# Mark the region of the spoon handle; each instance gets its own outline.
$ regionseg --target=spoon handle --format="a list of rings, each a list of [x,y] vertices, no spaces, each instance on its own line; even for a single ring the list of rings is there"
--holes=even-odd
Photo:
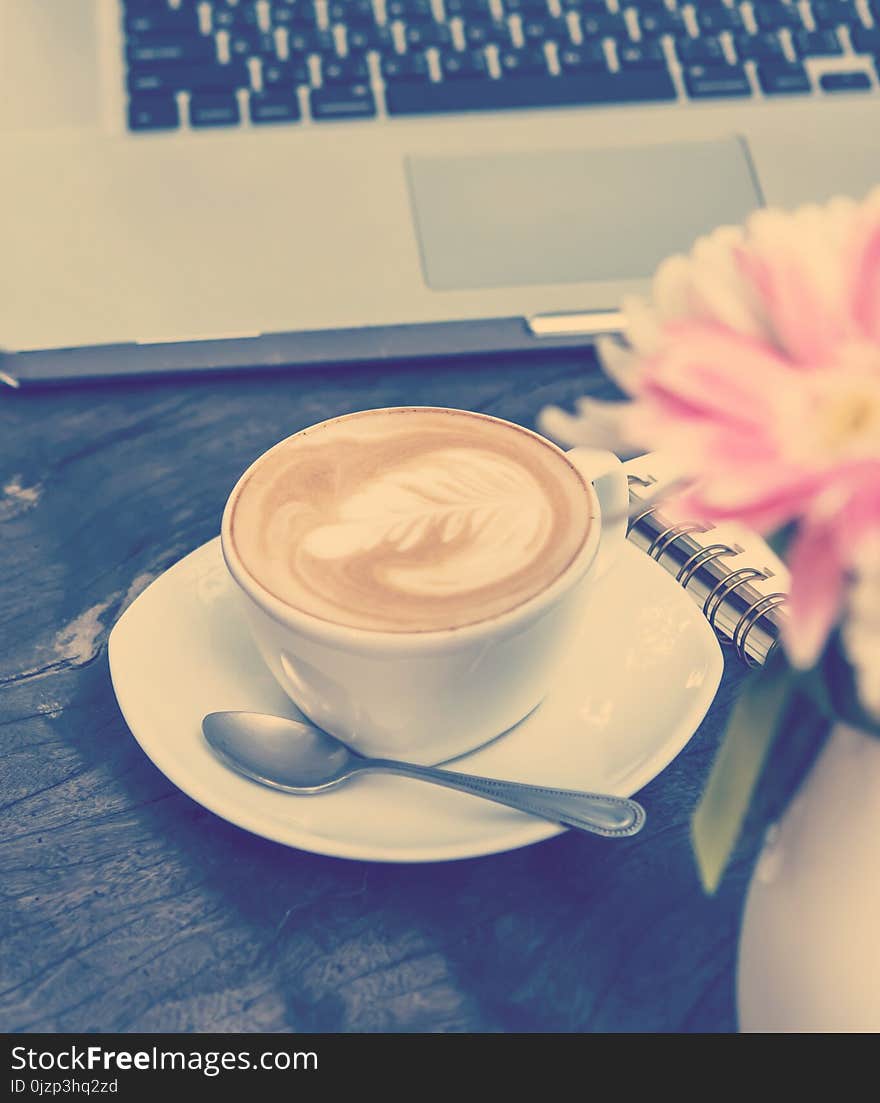
[[[545,819],[606,837],[634,836],[643,827],[646,817],[645,809],[633,800],[600,794],[543,787],[470,775],[437,768],[381,759],[371,759],[364,769],[389,772],[429,782],[482,797]]]

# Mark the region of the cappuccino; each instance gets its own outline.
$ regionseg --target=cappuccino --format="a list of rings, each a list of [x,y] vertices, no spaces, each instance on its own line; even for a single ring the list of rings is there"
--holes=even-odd
[[[230,540],[244,568],[260,586],[293,609],[340,625],[382,632],[425,632],[452,629],[496,617],[535,597],[565,571],[585,543],[591,523],[589,494],[581,475],[559,450],[526,430],[475,413],[427,408],[399,408],[354,414],[323,423],[283,441],[256,463],[244,480],[232,507]]]

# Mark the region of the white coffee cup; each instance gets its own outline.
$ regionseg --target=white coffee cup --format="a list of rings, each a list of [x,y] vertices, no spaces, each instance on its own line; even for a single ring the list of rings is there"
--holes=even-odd
[[[540,438],[576,469],[584,483],[584,507],[591,519],[584,543],[569,566],[537,595],[496,617],[454,629],[412,632],[390,632],[339,625],[293,608],[261,586],[243,566],[231,537],[232,513],[237,496],[261,457],[243,474],[227,501],[221,528],[222,549],[228,569],[244,597],[244,612],[256,645],[274,677],[299,708],[317,724],[363,754],[432,765],[470,751],[514,726],[539,704],[548,691],[553,673],[579,622],[586,597],[621,552],[627,531],[628,483],[620,461],[611,453],[578,448],[566,453]],[[479,413],[493,423],[510,424]]]

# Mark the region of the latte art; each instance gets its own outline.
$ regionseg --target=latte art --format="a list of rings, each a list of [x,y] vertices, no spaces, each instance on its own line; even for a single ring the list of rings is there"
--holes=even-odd
[[[552,526],[552,514],[538,483],[520,463],[477,448],[439,448],[398,466],[374,479],[339,504],[336,521],[313,529],[303,541],[303,552],[319,559],[337,560],[377,551],[395,553],[399,565],[386,565],[384,573],[391,588],[415,594],[446,596],[465,592],[516,573],[544,548]],[[448,545],[449,553],[425,559],[418,551],[427,546],[441,553]]]
[[[562,572],[582,545],[589,523],[586,494],[579,476],[557,452],[526,432],[475,415],[417,409],[365,413],[327,423],[289,439],[256,465],[235,502],[232,536],[245,568],[270,592],[296,609],[345,625],[388,631],[427,631],[460,626],[497,615],[534,596]]]

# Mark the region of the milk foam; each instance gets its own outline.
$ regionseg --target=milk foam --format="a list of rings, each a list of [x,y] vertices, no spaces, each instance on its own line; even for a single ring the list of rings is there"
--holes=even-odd
[[[265,588],[295,608],[341,624],[390,631],[421,631],[455,627],[499,614],[538,593],[566,567],[584,541],[589,522],[587,499],[579,476],[556,452],[525,432],[465,413],[413,409],[362,414],[328,423],[290,439],[257,464],[241,490],[233,513],[233,539],[244,566]]]

